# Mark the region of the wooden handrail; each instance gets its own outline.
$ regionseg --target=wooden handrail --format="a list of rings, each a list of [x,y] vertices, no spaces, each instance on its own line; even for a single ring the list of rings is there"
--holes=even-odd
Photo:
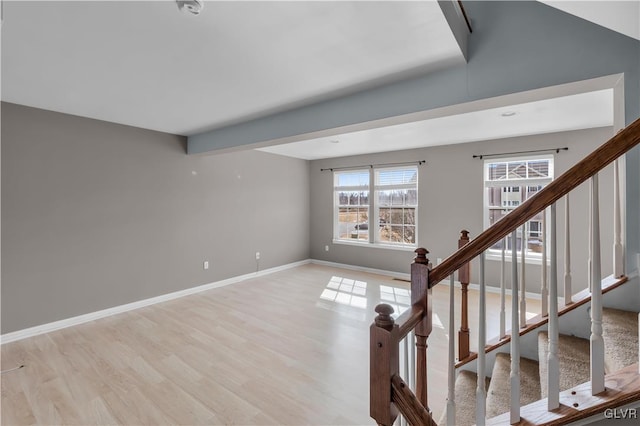
[[[515,229],[597,173],[616,159],[640,143],[640,118],[632,123],[548,185],[470,242],[457,251],[431,270],[429,274],[429,285],[432,287],[489,248]]]
[[[377,316],[370,328],[370,414],[380,425],[393,425],[400,409],[410,423],[430,425],[434,424],[427,402],[427,363],[426,354],[427,340],[432,328],[431,288],[482,253],[532,217],[551,205],[615,160],[640,143],[640,119],[638,119],[514,210],[432,269],[426,255],[428,251],[422,247],[416,250],[417,256],[411,267],[411,308],[402,314],[396,323],[392,317],[393,309],[390,305],[382,304],[376,307]],[[399,366],[399,343],[414,327],[416,339],[416,394],[410,391],[398,374]]]
[[[404,312],[404,313],[399,316],[395,322],[399,328],[399,338],[400,340],[404,339],[411,330],[413,330],[416,325],[424,318],[425,312],[423,307],[418,305],[414,305],[409,309]]]
[[[431,414],[423,405],[400,376],[396,375],[391,378],[392,390],[392,398],[393,402],[410,425],[437,426]]]

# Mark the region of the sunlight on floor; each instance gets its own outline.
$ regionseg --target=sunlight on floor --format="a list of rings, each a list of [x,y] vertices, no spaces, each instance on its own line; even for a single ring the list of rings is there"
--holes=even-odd
[[[380,285],[380,299],[382,303],[386,303],[393,307],[394,311],[393,317],[396,318],[409,308],[411,304],[410,290],[409,289]]]
[[[367,287],[367,283],[362,281],[333,276],[320,296],[321,299],[334,302],[339,304],[346,305],[362,309],[367,309],[367,303],[366,295]]]

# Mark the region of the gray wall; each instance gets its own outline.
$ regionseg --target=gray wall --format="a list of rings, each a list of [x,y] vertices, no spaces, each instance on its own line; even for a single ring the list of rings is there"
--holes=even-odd
[[[13,331],[175,291],[308,258],[309,238],[308,162],[254,151],[212,156],[186,156],[185,138],[121,125],[3,103],[2,116],[2,334]],[[205,258],[212,262],[209,270],[202,269]],[[256,250],[262,255],[259,265],[255,259]]]
[[[325,168],[420,160],[426,160],[426,164],[419,167],[419,224],[418,245],[425,247],[430,251],[429,257],[435,265],[437,258],[445,258],[456,250],[461,228],[469,230],[471,238],[475,238],[483,229],[483,160],[473,159],[472,154],[508,152],[569,146],[569,151],[555,154],[555,175],[558,176],[612,136],[612,128],[594,129],[426,148],[377,154],[311,161],[311,258],[407,273],[414,254],[410,252],[332,243],[333,230],[332,172],[319,170]],[[588,184],[583,184],[571,195],[572,215],[572,255],[574,287],[576,291],[587,287],[586,279],[588,200]],[[613,184],[612,167],[608,167],[600,175],[603,277],[612,274],[612,189]],[[527,291],[540,292],[540,265],[527,265]],[[499,285],[499,261],[487,261],[487,280],[489,285]],[[562,201],[558,206],[558,229],[560,249],[562,245],[564,205]],[[478,264],[474,262],[472,269],[472,281],[477,283]],[[564,256],[560,250],[559,266],[562,271]],[[324,250],[325,244],[330,246],[329,253]]]
[[[625,115],[627,125],[640,116],[640,41],[615,32],[536,1],[465,1],[465,8],[472,21],[473,32],[469,39],[469,60],[467,64],[319,103],[190,137],[188,150],[195,152],[244,146],[307,133],[342,127],[445,106],[620,73],[624,74]],[[636,254],[640,254],[640,219],[631,220],[640,217],[640,147],[636,147],[627,156],[627,215],[629,219],[627,230],[627,266],[629,271],[638,269]]]

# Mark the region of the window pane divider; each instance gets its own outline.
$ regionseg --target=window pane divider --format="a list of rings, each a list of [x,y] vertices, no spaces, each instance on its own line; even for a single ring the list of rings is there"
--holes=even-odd
[[[514,179],[496,180],[485,180],[485,187],[506,187],[529,186],[533,186],[539,184],[546,184],[550,183],[554,179],[545,177],[545,178]]]
[[[416,183],[409,183],[408,184],[404,184],[382,185],[375,185],[375,190],[390,190],[409,189],[414,189],[418,188]]]

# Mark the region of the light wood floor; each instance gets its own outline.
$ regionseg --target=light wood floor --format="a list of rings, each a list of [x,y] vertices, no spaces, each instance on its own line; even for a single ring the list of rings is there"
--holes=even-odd
[[[39,424],[43,425],[134,424],[189,424],[290,425],[313,424],[336,425],[373,424],[368,414],[368,386],[369,374],[368,329],[374,315],[374,308],[381,300],[401,307],[408,302],[408,283],[377,275],[316,265],[300,267],[50,333],[3,345],[1,364],[3,371],[24,363],[24,368],[2,374],[2,425]],[[444,408],[446,393],[446,361],[448,334],[448,286],[434,287],[434,331],[429,340],[429,393],[430,407],[437,419]],[[496,335],[499,303],[497,295],[488,294],[488,316],[495,318],[487,333],[488,337]],[[471,291],[470,324],[477,323],[477,295]],[[535,302],[527,309],[536,314],[540,304]],[[475,331],[472,324],[472,347],[475,347]]]

